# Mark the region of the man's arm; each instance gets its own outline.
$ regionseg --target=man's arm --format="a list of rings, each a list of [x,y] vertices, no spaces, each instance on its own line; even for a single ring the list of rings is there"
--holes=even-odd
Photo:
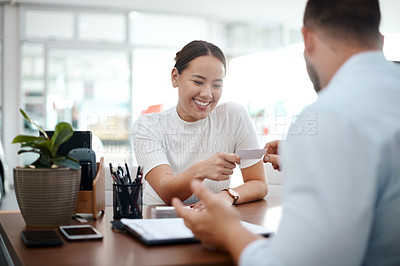
[[[200,239],[205,244],[221,249],[226,250],[233,256],[234,260],[238,263],[241,252],[249,243],[261,238],[261,237],[250,232],[241,225],[239,218],[239,214],[236,209],[230,206],[227,202],[219,200],[217,196],[213,194],[198,181],[193,181],[191,186],[193,191],[200,199],[204,201],[207,206],[207,211],[201,212],[195,212],[184,208],[184,206],[179,199],[175,198],[171,201],[176,209],[178,215],[184,218],[186,226],[192,230],[196,238]]]
[[[285,197],[283,203],[283,214],[277,234],[269,241],[253,242],[259,238],[241,228],[234,210],[208,193],[198,184],[193,187],[197,195],[207,203],[207,212],[191,212],[182,208],[178,200],[172,201],[179,215],[184,218],[186,224],[202,242],[229,251],[237,263],[239,260],[245,264],[270,265],[278,264],[291,265],[358,265],[362,262],[373,220],[374,190],[373,170],[376,162],[374,148],[365,144],[370,142],[363,134],[360,128],[355,128],[353,124],[335,115],[319,113],[316,134],[303,135],[301,134],[289,136],[282,153],[285,165]]]
[[[283,214],[277,235],[272,239],[268,254],[285,265],[361,265],[373,219],[373,209],[375,197],[374,165],[378,162],[372,142],[364,133],[363,129],[340,114],[319,109],[315,130],[296,132],[289,131],[285,144],[281,149],[282,163],[284,164],[285,192],[283,200]],[[304,112],[296,122],[298,128],[307,129],[307,113]],[[267,254],[265,249],[249,253],[248,260]],[[307,112],[312,112],[311,107]]]

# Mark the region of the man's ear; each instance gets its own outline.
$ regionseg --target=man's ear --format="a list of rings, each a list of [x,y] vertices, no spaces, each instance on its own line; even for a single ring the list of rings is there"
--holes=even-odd
[[[176,67],[175,66],[172,70],[171,75],[172,86],[175,88],[178,87],[178,83],[179,75],[178,71]]]
[[[314,38],[315,37],[314,34],[313,30],[307,27],[303,26],[302,29],[302,33],[304,41],[305,49],[305,53],[308,54],[312,53],[313,52],[315,43],[313,42],[315,41]]]

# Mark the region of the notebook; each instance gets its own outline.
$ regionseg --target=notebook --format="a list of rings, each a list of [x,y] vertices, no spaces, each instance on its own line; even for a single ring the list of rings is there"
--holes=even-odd
[[[194,236],[190,229],[186,227],[182,218],[153,219],[128,219],[122,218],[121,222],[128,231],[147,245],[157,245],[199,242]],[[241,221],[242,225],[252,232],[259,235],[269,236],[274,233],[259,225],[253,224],[243,221]]]

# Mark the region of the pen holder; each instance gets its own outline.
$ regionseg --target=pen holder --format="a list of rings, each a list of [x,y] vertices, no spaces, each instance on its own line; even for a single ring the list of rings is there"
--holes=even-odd
[[[143,199],[142,201],[143,196],[142,183],[134,184],[113,184],[113,209],[114,213],[113,218],[116,219],[124,218],[139,219],[143,218],[142,214],[143,206]]]

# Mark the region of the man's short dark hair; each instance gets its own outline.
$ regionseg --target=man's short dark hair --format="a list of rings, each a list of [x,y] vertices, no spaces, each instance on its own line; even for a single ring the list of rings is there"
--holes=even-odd
[[[339,39],[345,39],[351,41],[356,41],[360,44],[368,44],[377,40],[380,36],[379,29],[381,17],[379,4],[379,0],[308,0],[305,11],[303,20],[304,26],[317,29],[323,31],[325,35],[331,37]]]

